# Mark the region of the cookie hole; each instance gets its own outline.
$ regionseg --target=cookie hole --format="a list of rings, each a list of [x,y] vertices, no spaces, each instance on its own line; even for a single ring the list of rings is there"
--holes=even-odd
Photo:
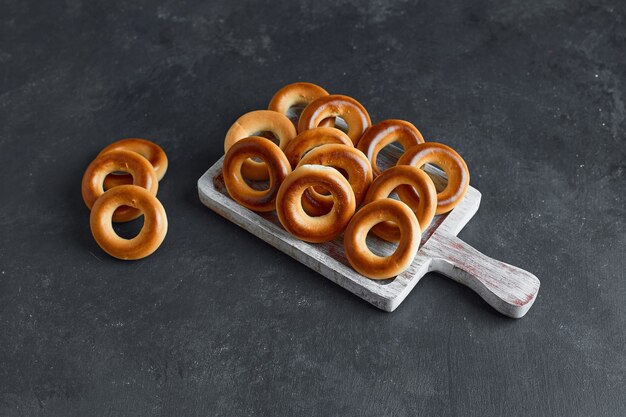
[[[307,209],[308,207],[307,203],[305,202],[307,193],[309,190],[307,192],[303,193],[301,199],[301,203],[304,210],[306,214],[312,217],[318,217],[327,214],[332,210],[332,206],[329,207],[328,210],[323,210],[321,213],[313,212]],[[324,195],[331,195],[331,193],[326,187],[320,186],[311,187],[318,193]]]
[[[269,181],[266,180],[262,181],[253,180],[246,178],[244,178],[245,183],[252,189],[258,191],[265,191],[269,189]]]
[[[312,188],[314,189],[313,190],[319,194],[326,196],[330,195],[331,194],[327,189],[320,186],[316,186]]]
[[[444,190],[447,186],[448,182],[447,175],[443,169],[437,165],[429,163],[421,167],[429,176],[432,180],[438,193]]]
[[[398,245],[398,242],[388,242],[378,237],[370,230],[366,238],[366,243],[369,250],[375,255],[382,257],[386,257],[392,255],[395,251]]]
[[[144,217],[143,215],[138,218],[134,220],[128,222],[118,223],[112,223],[113,229],[117,235],[124,239],[130,240],[137,236],[140,232],[143,227],[144,223]]]
[[[247,178],[241,171],[240,173],[241,177],[248,186],[252,189],[258,191],[265,191],[269,189],[270,185],[268,180],[254,180]],[[263,162],[265,161],[261,158],[254,157],[250,159],[254,159],[258,162]]]
[[[398,196],[397,191],[398,187],[397,187],[391,191],[391,193],[386,197],[389,198],[394,199],[400,201],[401,201],[400,197]]]
[[[349,127],[346,121],[342,118],[338,116],[336,117],[335,118],[335,125],[334,127],[344,132],[345,133],[347,133],[349,129]]]
[[[257,136],[262,137],[271,141],[278,146],[280,146],[280,142],[278,138],[273,132],[269,131],[260,131],[252,134],[251,136]],[[252,157],[251,159],[256,162],[262,162],[262,159],[261,159],[257,157]]]
[[[106,176],[102,184],[103,191],[106,191],[116,186],[129,184],[133,184],[133,178],[131,173],[124,171],[114,171]]]
[[[259,131],[261,132],[256,132],[252,135],[250,136],[257,136],[265,138],[271,141],[278,146],[279,146],[280,142],[278,138],[273,132],[269,131]]]
[[[305,108],[307,104],[296,104],[288,109],[286,113],[286,116],[297,126],[300,116],[302,112]]]
[[[405,150],[403,146],[398,142],[392,142],[384,147],[378,154],[376,160],[376,166],[381,172],[396,165],[398,160]]]

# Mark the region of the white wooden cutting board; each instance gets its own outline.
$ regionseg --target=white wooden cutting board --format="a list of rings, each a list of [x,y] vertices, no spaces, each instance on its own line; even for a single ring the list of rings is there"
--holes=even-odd
[[[529,272],[485,256],[456,237],[477,211],[482,197],[479,191],[470,186],[462,202],[450,212],[436,217],[422,236],[422,244],[411,266],[397,277],[386,280],[371,280],[352,269],[346,259],[343,247],[343,235],[332,241],[320,244],[309,243],[298,240],[283,229],[275,212],[259,214],[241,206],[229,197],[224,185],[221,173],[223,157],[198,180],[198,191],[201,202],[216,212],[375,306],[389,312],[395,310],[427,272],[436,271],[470,287],[494,308],[503,314],[516,318],[524,316],[535,300],[540,284],[539,280]],[[393,252],[395,246],[373,236],[368,238],[368,245],[375,253],[386,254]],[[386,147],[378,157],[382,166],[391,165],[397,159],[399,151]],[[426,170],[437,185],[445,181],[445,174],[434,167],[427,166]]]

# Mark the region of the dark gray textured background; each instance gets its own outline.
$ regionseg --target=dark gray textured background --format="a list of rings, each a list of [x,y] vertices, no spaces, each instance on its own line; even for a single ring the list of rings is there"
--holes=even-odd
[[[553,0],[542,2],[481,1],[465,2],[349,1],[203,2],[0,1],[0,416],[172,416],[241,415],[394,416],[417,415],[484,416],[626,416],[625,138],[626,124],[626,3]],[[538,300],[525,319],[511,320],[497,314],[471,291],[439,275],[429,274],[394,314],[383,313],[202,206],[197,198],[196,179],[221,156],[225,131],[240,114],[264,107],[278,87],[297,80],[311,81],[361,100],[375,120],[402,118],[414,122],[427,138],[454,146],[469,163],[473,185],[484,193],[481,209],[460,236],[481,251],[535,273],[543,281]],[[103,253],[90,235],[88,211],[80,198],[81,173],[101,148],[113,141],[133,135],[157,141],[168,153],[171,167],[158,192],[171,224],[165,243],[153,256],[138,262],[120,262]]]

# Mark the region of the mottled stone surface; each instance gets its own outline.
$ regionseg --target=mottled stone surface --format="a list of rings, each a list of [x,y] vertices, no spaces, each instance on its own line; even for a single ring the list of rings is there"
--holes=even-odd
[[[464,2],[350,1],[211,2],[205,1],[4,1],[0,1],[0,364],[0,416],[169,416],[246,415],[385,416],[426,415],[477,416],[626,416],[626,202],[626,7],[623,1]],[[543,281],[538,300],[526,318],[515,321],[496,314],[474,292],[436,274],[426,277],[394,314],[377,310],[200,205],[195,180],[221,156],[224,133],[239,114],[266,106],[275,89],[296,79],[317,82],[329,90],[354,96],[366,106],[374,120],[399,117],[414,122],[427,138],[454,146],[468,161],[474,186],[484,194],[480,211],[459,237],[483,252],[533,272]],[[171,222],[166,242],[153,256],[138,262],[117,262],[99,249],[89,231],[89,214],[80,196],[80,177],[92,158],[109,142],[133,135],[157,141],[168,152],[171,167],[158,192]],[[120,232],[129,234],[140,225],[124,225]]]

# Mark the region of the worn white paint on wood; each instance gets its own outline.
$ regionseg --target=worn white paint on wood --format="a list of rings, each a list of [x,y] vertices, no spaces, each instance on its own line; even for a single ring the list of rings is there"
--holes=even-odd
[[[474,215],[480,206],[481,194],[471,186],[463,201],[449,213],[436,217],[422,236],[422,245],[411,266],[397,277],[387,280],[371,280],[354,271],[348,264],[343,248],[343,235],[333,241],[320,244],[307,243],[296,239],[283,229],[279,222],[275,212],[259,214],[241,206],[229,197],[224,185],[221,173],[223,157],[198,180],[199,197],[203,204],[331,280],[379,308],[390,312],[396,309],[425,274],[431,271],[439,272],[471,288],[493,307],[503,314],[516,318],[524,316],[535,300],[540,284],[538,279],[528,272],[485,256],[462,241],[456,236]],[[373,236],[368,238],[368,244],[375,253],[384,254],[393,252],[395,246]],[[400,151],[387,146],[379,156],[380,163],[383,168],[393,164]],[[445,181],[445,174],[436,168],[427,166],[426,170],[439,188]]]

